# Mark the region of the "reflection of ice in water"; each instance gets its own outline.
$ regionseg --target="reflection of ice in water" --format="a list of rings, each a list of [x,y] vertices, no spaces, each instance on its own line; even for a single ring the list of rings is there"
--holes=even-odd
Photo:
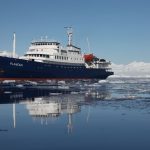
[[[98,103],[102,106],[106,106],[117,107],[123,107],[129,109],[135,109],[144,110],[148,112],[150,111],[150,103],[146,100],[150,100],[150,78],[112,78],[108,79],[109,84],[107,84],[107,88],[109,89],[110,97],[107,97],[104,102],[102,102]]]

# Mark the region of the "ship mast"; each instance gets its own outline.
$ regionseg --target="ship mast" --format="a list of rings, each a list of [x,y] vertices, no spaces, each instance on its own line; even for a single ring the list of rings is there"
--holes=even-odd
[[[65,27],[67,30],[68,40],[68,44],[69,46],[72,45],[72,39],[73,31],[72,27]]]
[[[15,57],[16,47],[16,36],[14,31],[13,38],[13,59]]]

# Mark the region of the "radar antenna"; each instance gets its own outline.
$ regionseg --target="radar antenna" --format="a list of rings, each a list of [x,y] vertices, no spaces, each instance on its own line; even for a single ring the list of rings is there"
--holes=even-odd
[[[67,29],[68,41],[68,45],[72,45],[72,39],[73,31],[72,27],[63,27]]]

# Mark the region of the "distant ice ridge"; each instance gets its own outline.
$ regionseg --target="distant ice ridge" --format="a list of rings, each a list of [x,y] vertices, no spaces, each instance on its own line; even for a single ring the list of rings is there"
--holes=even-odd
[[[143,77],[150,78],[150,63],[141,62],[137,62],[135,61],[133,62],[132,62],[126,65],[122,64],[119,65],[117,64],[112,63],[111,68],[112,66],[112,70],[114,71],[114,76],[111,77]]]
[[[12,57],[12,53],[5,51],[1,51],[0,49],[0,56],[11,57]]]

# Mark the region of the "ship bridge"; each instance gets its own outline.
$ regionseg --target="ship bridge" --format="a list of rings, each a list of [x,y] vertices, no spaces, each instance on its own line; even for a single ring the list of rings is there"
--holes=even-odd
[[[42,51],[53,50],[57,50],[58,51],[60,47],[60,43],[56,41],[52,41],[42,40],[41,41],[37,41],[31,42],[31,46],[30,44],[29,50],[30,52],[35,51]]]
[[[71,44],[72,45],[67,45],[67,49],[70,54],[72,53],[73,54],[81,54],[81,49]]]
[[[35,54],[42,54],[53,55],[54,53],[58,53],[60,48],[60,43],[56,41],[52,41],[42,40],[41,41],[37,41],[31,42],[31,44],[27,53],[28,54],[32,54],[30,55]]]
[[[38,42],[40,41],[34,41],[36,42],[32,42],[31,45],[34,46],[38,46],[43,45],[41,46],[46,45],[56,45],[56,46],[60,45],[60,43],[56,41],[42,41]]]

